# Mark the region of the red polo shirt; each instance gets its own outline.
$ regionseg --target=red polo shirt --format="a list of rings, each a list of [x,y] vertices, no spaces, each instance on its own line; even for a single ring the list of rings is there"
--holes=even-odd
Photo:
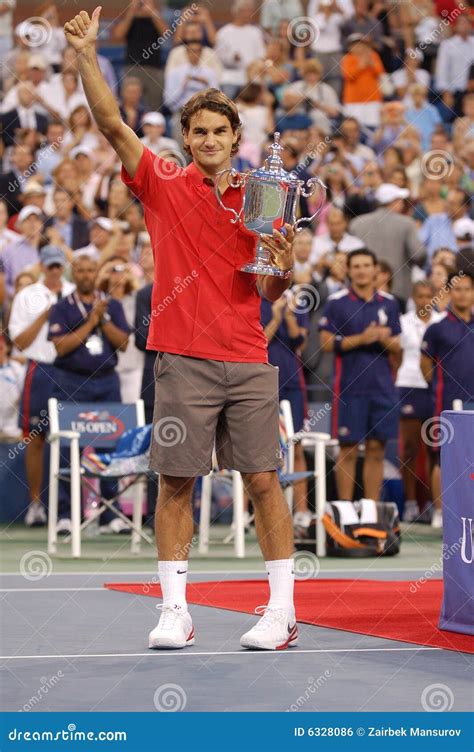
[[[256,284],[257,276],[239,270],[241,265],[254,258],[256,242],[255,236],[240,226],[231,223],[231,215],[219,206],[211,181],[203,175],[193,163],[184,168],[165,161],[145,147],[136,174],[133,180],[122,166],[122,179],[144,205],[146,227],[151,237],[155,266],[155,275],[152,297],[152,311],[147,345],[148,349],[201,358],[239,362],[267,362],[267,343],[260,320],[260,297]],[[222,198],[225,204],[239,211],[242,203],[241,189],[229,187]]]

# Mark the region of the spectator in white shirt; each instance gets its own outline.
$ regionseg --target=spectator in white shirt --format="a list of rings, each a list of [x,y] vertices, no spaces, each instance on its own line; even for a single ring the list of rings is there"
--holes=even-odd
[[[56,6],[53,2],[48,2],[40,8],[35,20],[39,28],[35,45],[35,51],[42,54],[54,68],[57,73],[62,62],[62,54],[67,44],[63,28],[60,23],[58,10]]]
[[[89,147],[82,144],[73,148],[70,153],[70,158],[74,160],[78,170],[78,175],[83,204],[87,209],[91,210],[95,208],[95,197],[103,176],[95,169],[96,162],[93,150]]]
[[[158,112],[147,112],[142,119],[142,128],[144,136],[139,140],[155,154],[170,153],[182,158],[184,161],[184,157],[181,153],[179,145],[175,140],[164,136],[166,125],[166,121],[163,115]]]
[[[340,109],[340,104],[334,88],[321,80],[323,75],[323,64],[317,59],[313,58],[304,61],[300,68],[302,79],[286,87],[284,97],[295,95],[299,97],[298,101],[309,114],[315,126],[326,134],[330,134],[331,128],[330,120],[338,116]]]
[[[218,84],[217,76],[213,69],[203,64],[202,59],[203,42],[202,37],[202,31],[197,24],[191,24],[189,28],[184,31],[183,42],[186,46],[186,62],[181,65],[170,70],[165,69],[165,80],[164,103],[173,114],[171,121],[172,136],[181,145],[182,139],[180,120],[180,112],[185,103],[196,93],[207,88],[216,88]]]
[[[440,43],[436,65],[435,78],[435,88],[441,94],[444,104],[455,112],[458,117],[462,115],[462,98],[466,92],[470,69],[474,64],[474,39],[471,21],[467,14],[462,14],[456,19],[455,33],[452,37]]]
[[[312,16],[318,32],[314,37],[312,46],[323,66],[324,71],[323,80],[332,86],[340,97],[342,81],[339,67],[343,50],[341,28],[345,19],[343,7],[334,0],[320,0],[318,11]]]
[[[263,0],[260,15],[260,25],[273,36],[278,35],[280,27],[282,21],[289,21],[304,16],[302,0]]]
[[[9,332],[14,345],[28,360],[21,407],[21,421],[24,437],[28,436],[25,452],[26,473],[30,496],[30,504],[25,520],[27,525],[45,525],[46,515],[41,503],[43,461],[47,420],[48,400],[51,395],[55,378],[55,370],[53,364],[56,357],[55,346],[48,339],[48,318],[50,309],[62,296],[70,294],[75,286],[63,279],[65,257],[60,249],[50,244],[41,248],[40,257],[42,280],[26,287],[14,297],[9,323]]]
[[[35,88],[36,93],[40,100],[36,102],[36,108],[40,113],[44,115],[48,114],[47,109],[43,106],[41,101],[47,96],[48,87],[47,74],[48,66],[47,62],[43,56],[38,54],[32,54],[29,59],[27,66],[28,70],[26,82],[30,82]],[[9,89],[4,98],[0,109],[2,113],[7,112],[18,107],[19,102],[18,93],[19,83]]]
[[[404,62],[403,66],[391,74],[391,80],[396,90],[397,98],[405,101],[405,105],[411,105],[412,101],[409,95],[409,90],[410,86],[416,83],[420,84],[429,89],[431,77],[427,70],[420,68],[420,65],[423,59],[423,53],[419,50],[410,48],[405,51]]]
[[[215,52],[223,66],[223,72],[221,80],[221,88],[229,97],[234,98],[238,90],[247,83],[247,66],[254,61],[265,56],[265,44],[262,29],[252,22],[255,17],[255,3],[251,0],[234,0],[231,9],[233,19],[231,23],[226,24],[217,32]]]
[[[202,38],[202,27],[201,23],[197,21],[194,14],[187,22],[178,27],[177,32],[179,31],[179,44],[175,41],[177,46],[172,49],[169,54],[166,63],[166,71],[187,63],[186,45],[183,40],[186,36],[188,30],[192,27],[193,34],[197,27],[199,37]],[[214,50],[207,45],[203,45],[201,60],[203,64],[215,71],[218,80],[220,80],[222,73],[222,66]],[[207,9],[202,8],[204,14]]]
[[[365,247],[363,241],[355,236],[347,233],[348,222],[342,210],[338,208],[334,207],[329,210],[327,217],[327,221],[328,233],[323,235],[315,236],[313,240],[313,246],[310,260],[312,264],[317,264],[321,266],[320,272],[330,264],[331,256],[339,251],[348,252]]]
[[[399,389],[400,407],[400,433],[403,450],[402,461],[402,474],[406,499],[403,519],[410,522],[416,519],[419,513],[416,497],[417,476],[416,471],[416,462],[422,438],[421,433],[422,424],[432,416],[431,394],[427,383],[422,374],[420,365],[421,347],[427,327],[440,319],[441,315],[434,310],[432,301],[434,293],[432,285],[426,281],[419,281],[413,286],[412,297],[416,309],[400,316],[401,334],[402,361],[397,373],[396,385]]]

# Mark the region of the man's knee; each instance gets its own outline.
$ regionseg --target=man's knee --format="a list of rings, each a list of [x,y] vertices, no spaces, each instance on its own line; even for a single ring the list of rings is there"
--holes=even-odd
[[[263,500],[273,493],[278,488],[280,488],[276,471],[268,471],[270,472],[250,473],[242,473],[245,489],[254,503],[258,503],[258,501]]]
[[[194,477],[190,478],[160,474],[158,503],[161,504],[174,500],[186,503],[191,500],[192,493],[196,479]]]
[[[380,461],[384,459],[385,446],[383,442],[379,440],[375,439],[369,439],[366,443],[365,452],[365,456],[373,460],[378,460]]]

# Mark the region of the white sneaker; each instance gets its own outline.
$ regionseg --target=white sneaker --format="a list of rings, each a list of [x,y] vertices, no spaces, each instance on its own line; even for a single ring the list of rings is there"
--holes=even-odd
[[[300,511],[295,513],[293,516],[293,523],[294,527],[298,527],[309,528],[312,521],[313,517],[312,513],[308,511]]]
[[[107,524],[99,527],[99,533],[101,534],[114,533],[112,534],[130,533],[131,529],[120,517],[115,517]]]
[[[296,645],[298,640],[298,632],[294,609],[274,609],[267,606],[260,606],[255,609],[256,614],[264,613],[262,617],[253,628],[243,635],[240,641],[241,646],[246,648],[268,650],[283,650],[289,647]]]
[[[58,520],[56,530],[58,535],[66,535],[72,532],[72,524],[70,518],[62,518]]]
[[[443,521],[442,514],[441,510],[435,509],[434,509],[432,518],[431,523],[431,527],[435,529],[442,529],[443,525]]]
[[[405,502],[403,517],[403,522],[412,522],[418,519],[419,515],[419,510],[418,503],[413,500],[409,500]]]
[[[26,526],[30,527],[37,526],[42,526],[46,525],[47,521],[46,513],[42,504],[37,502],[34,502],[29,505],[27,512],[25,516],[25,522]]]
[[[180,606],[175,605],[174,607],[162,607],[162,613],[158,625],[149,633],[149,649],[180,649],[194,644],[194,630],[191,617],[188,611],[184,611]]]

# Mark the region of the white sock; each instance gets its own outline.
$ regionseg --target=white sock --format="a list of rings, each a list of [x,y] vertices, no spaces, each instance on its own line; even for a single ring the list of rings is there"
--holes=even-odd
[[[269,579],[270,593],[269,608],[282,608],[290,610],[294,608],[293,602],[294,580],[294,558],[289,559],[275,560],[265,562]]]
[[[158,566],[158,570],[163,598],[163,607],[171,607],[178,606],[187,611],[186,592],[186,588],[188,565],[188,561],[159,561]]]

